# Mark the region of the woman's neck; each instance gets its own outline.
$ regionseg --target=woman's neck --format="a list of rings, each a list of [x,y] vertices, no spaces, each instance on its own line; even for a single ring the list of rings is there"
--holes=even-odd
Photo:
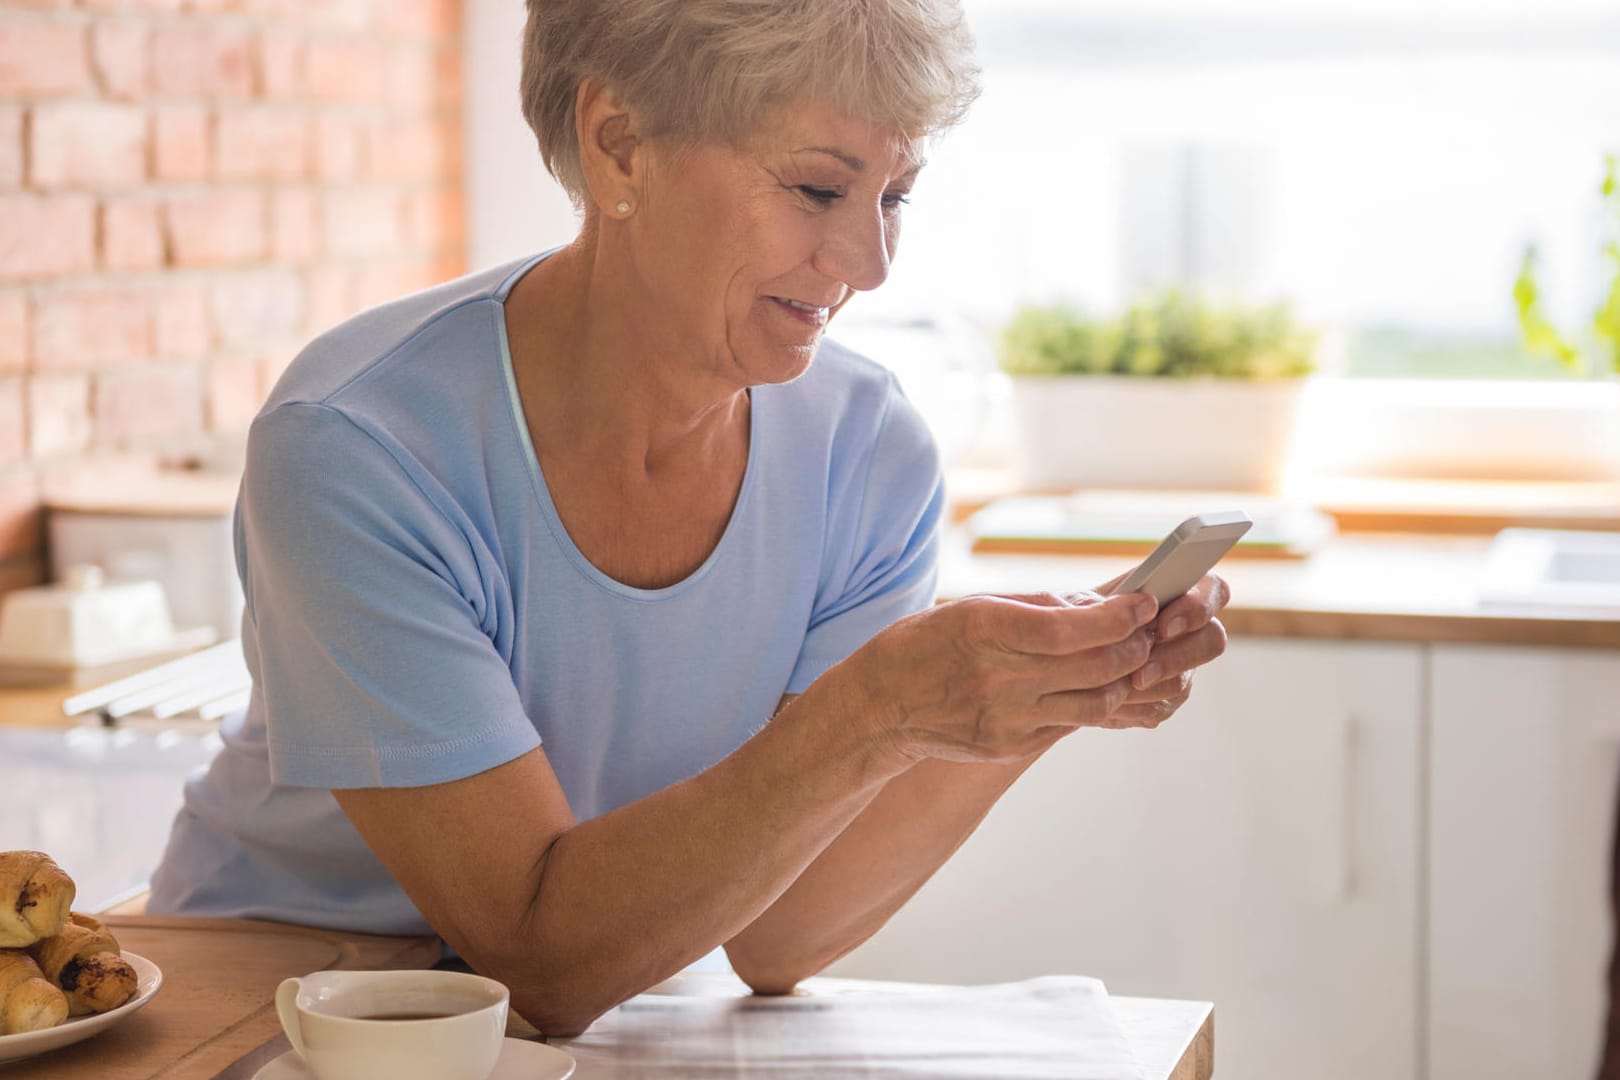
[[[621,270],[599,250],[599,239],[588,232],[532,269],[514,287],[506,302],[506,324],[519,391],[538,446],[586,455],[600,468],[655,474],[725,453],[748,428],[748,388],[718,379],[702,357],[674,355],[648,299],[632,274]]]

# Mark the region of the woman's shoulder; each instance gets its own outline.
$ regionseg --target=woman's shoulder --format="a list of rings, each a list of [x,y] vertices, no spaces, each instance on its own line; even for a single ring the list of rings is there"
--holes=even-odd
[[[265,413],[288,403],[333,403],[353,387],[390,371],[417,385],[425,379],[453,386],[467,377],[466,364],[451,362],[485,354],[492,362],[499,357],[500,340],[490,309],[519,263],[493,267],[448,281],[361,311],[319,334],[302,349],[282,375],[266,400]]]
[[[820,344],[814,360],[799,378],[780,388],[782,395],[794,401],[798,407],[816,416],[823,422],[836,426],[878,419],[891,408],[895,400],[903,400],[904,396],[894,375],[879,362],[828,337]]]
[[[829,338],[824,339],[809,369],[796,381],[782,388],[790,398],[796,399],[796,406],[838,440],[872,440],[881,428],[926,433],[926,424],[906,396],[895,374],[880,362]]]

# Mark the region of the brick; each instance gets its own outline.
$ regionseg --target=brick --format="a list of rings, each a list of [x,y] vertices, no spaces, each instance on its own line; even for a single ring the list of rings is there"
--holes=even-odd
[[[22,461],[26,457],[27,445],[25,436],[26,420],[24,381],[20,376],[0,377],[0,467],[5,467]]]
[[[156,293],[154,299],[154,319],[155,355],[158,360],[168,362],[201,357],[211,349],[213,341],[206,292],[200,285],[172,284]]]
[[[367,167],[370,178],[392,182],[429,182],[441,179],[446,175],[450,161],[448,140],[441,125],[430,120],[390,120],[374,123],[367,130]]]
[[[166,24],[153,32],[151,48],[151,86],[161,95],[192,98],[249,97],[255,84],[255,59],[251,33],[247,30],[215,26],[208,22]]]
[[[96,206],[92,198],[80,195],[10,195],[0,197],[0,280],[34,280],[60,274],[89,271],[95,267],[95,240]]]
[[[464,247],[466,234],[465,193],[456,187],[410,194],[407,198],[407,236],[410,247],[417,251],[444,251],[459,250]]]
[[[435,82],[438,89],[440,106],[453,112],[460,112],[464,101],[465,83],[462,49],[456,47],[447,47],[437,50],[436,61],[437,76]]]
[[[101,235],[103,267],[117,271],[137,271],[157,269],[164,265],[165,255],[159,203],[151,199],[137,198],[119,198],[109,200],[103,205]]]
[[[158,106],[153,112],[153,174],[156,179],[164,181],[195,181],[207,178],[210,172],[211,160],[209,137],[210,119],[208,111],[199,105]]]
[[[24,173],[24,147],[23,110],[18,107],[0,107],[0,187],[13,188],[21,185]]]
[[[414,2],[381,3],[376,10],[375,27],[381,33],[424,41],[442,40],[457,35],[460,29],[460,6],[452,0],[414,0]]]
[[[315,118],[312,138],[313,168],[315,178],[328,181],[343,181],[357,178],[360,171],[361,149],[361,130],[358,123],[345,116],[324,114]]]
[[[122,448],[166,438],[197,433],[202,430],[203,397],[200,372],[193,366],[168,366],[101,374],[95,381],[93,392],[94,442],[100,448]]]
[[[147,121],[145,110],[135,105],[91,103],[57,103],[35,107],[29,127],[29,174],[32,185],[39,187],[123,186],[137,184],[145,178]]]
[[[207,412],[208,428],[213,431],[245,429],[257,414],[264,398],[264,391],[261,386],[259,365],[253,361],[244,362],[218,363],[210,366],[207,375]]]
[[[384,103],[387,91],[386,70],[387,54],[382,47],[373,42],[357,38],[323,38],[310,41],[307,55],[306,86],[309,96],[318,101],[372,104]]]
[[[362,309],[382,304],[447,280],[447,276],[441,276],[441,265],[431,259],[408,262],[391,262],[368,265],[357,270],[355,276],[355,303]]]
[[[126,13],[132,10],[143,12],[170,12],[179,11],[184,5],[184,0],[79,0],[80,6],[94,10]]]
[[[112,364],[139,362],[150,357],[152,344],[152,323],[149,296],[144,293],[118,289],[84,288],[42,294],[36,298],[32,316],[33,367],[38,371],[94,370]]]
[[[0,292],[0,373],[21,371],[27,367],[29,358],[28,323],[28,308],[24,295],[19,291]]]
[[[149,29],[145,23],[126,20],[100,19],[91,25],[91,50],[94,74],[103,96],[125,100],[137,100],[146,93],[148,70],[147,66]]]
[[[267,251],[264,195],[256,190],[221,190],[171,198],[166,208],[167,243],[172,262],[179,266],[210,266],[261,260]]]
[[[222,343],[227,346],[249,346],[271,339],[290,337],[300,333],[304,321],[305,297],[303,281],[297,272],[289,269],[274,269],[215,276],[209,291],[210,313]]]
[[[222,180],[297,180],[306,177],[310,147],[308,123],[303,113],[294,109],[253,107],[222,110],[215,121],[215,174]]]
[[[438,80],[437,51],[426,49],[403,48],[395,50],[387,59],[388,99],[390,107],[401,111],[424,112],[435,108],[440,102],[443,95]]]
[[[405,219],[399,195],[387,191],[360,189],[327,193],[322,200],[322,230],[325,240],[324,251],[340,257],[368,257],[392,253],[404,247]]]
[[[44,22],[8,17],[5,22],[5,32],[0,35],[0,96],[29,98],[86,93],[92,89],[87,35],[82,26],[70,23]]]
[[[292,262],[305,262],[315,257],[318,251],[316,216],[317,203],[313,193],[304,189],[276,191],[272,198],[271,254],[276,260]]]
[[[343,266],[316,266],[304,274],[307,303],[306,333],[312,335],[318,334],[341,322],[358,310],[354,300],[353,273]]]
[[[285,348],[273,352],[261,358],[257,365],[258,373],[258,382],[261,402],[269,397],[282,376],[298,352],[293,348]]]
[[[273,100],[295,100],[303,98],[306,88],[306,61],[308,42],[304,35],[292,30],[271,27],[260,30],[256,42],[258,62],[259,92],[263,97]]]
[[[38,479],[31,470],[13,468],[0,472],[0,561],[39,555],[43,549],[43,514],[40,502],[40,489]]]
[[[275,19],[296,19],[303,24],[328,30],[358,31],[369,28],[372,23],[374,7],[416,0],[237,0],[245,13]]]
[[[36,460],[88,451],[92,442],[91,393],[91,376],[87,374],[37,375],[29,380],[28,392],[29,428],[29,455]]]

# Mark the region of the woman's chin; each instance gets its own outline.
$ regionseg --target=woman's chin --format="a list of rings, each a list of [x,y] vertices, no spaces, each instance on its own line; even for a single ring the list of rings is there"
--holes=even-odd
[[[742,368],[748,373],[750,385],[786,383],[795,380],[809,369],[823,337],[818,334],[812,340],[776,343],[751,349],[743,358]]]

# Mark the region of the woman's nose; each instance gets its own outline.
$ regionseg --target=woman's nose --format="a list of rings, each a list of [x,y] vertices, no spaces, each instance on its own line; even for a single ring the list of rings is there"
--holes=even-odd
[[[825,238],[817,260],[821,272],[842,281],[856,291],[868,291],[876,288],[886,280],[893,252],[893,231],[881,208],[856,210],[852,207],[847,217],[837,223]]]

